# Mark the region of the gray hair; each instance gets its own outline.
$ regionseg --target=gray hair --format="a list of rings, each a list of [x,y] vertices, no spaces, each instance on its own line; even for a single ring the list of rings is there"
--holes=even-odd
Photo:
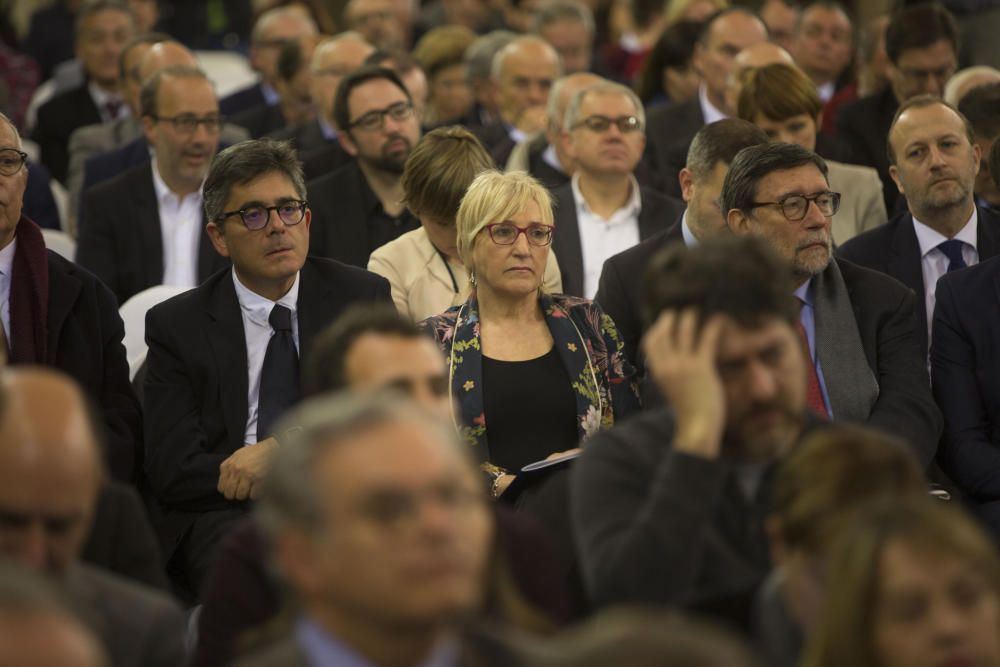
[[[489,79],[491,75],[493,59],[498,52],[519,37],[518,33],[506,30],[496,30],[477,38],[466,50],[463,58],[466,69],[467,80],[472,81]]]
[[[9,117],[0,111],[0,120],[8,125],[15,136],[18,149],[23,151],[23,142],[17,127]]]
[[[211,222],[220,222],[231,191],[234,186],[248,183],[266,174],[277,173],[285,175],[292,183],[300,200],[306,200],[306,189],[302,168],[295,151],[289,142],[270,139],[259,139],[240,142],[220,152],[213,161],[203,187],[203,198],[206,217]]]
[[[78,39],[82,32],[84,23],[92,16],[100,12],[108,10],[112,10],[121,12],[129,16],[133,29],[135,26],[135,16],[131,8],[125,0],[86,0],[79,8],[76,13],[74,28],[74,36]]]
[[[155,118],[158,114],[158,106],[159,92],[163,79],[169,77],[192,79],[199,79],[210,82],[214,89],[214,85],[201,68],[188,65],[172,65],[158,71],[143,83],[140,93],[140,110],[141,116],[147,116]]]
[[[568,130],[574,127],[579,119],[580,109],[586,96],[591,95],[609,95],[616,94],[625,96],[631,101],[635,109],[635,115],[639,118],[641,131],[645,133],[646,121],[644,107],[637,94],[631,89],[621,84],[610,82],[603,82],[583,89],[574,94],[567,106],[563,121],[563,128]]]
[[[550,44],[542,38],[532,35],[522,35],[513,40],[495,53],[491,63],[490,76],[495,80],[499,79],[502,72],[505,61],[520,45],[527,43],[536,43],[551,51],[555,58],[559,72],[557,76],[562,76],[562,64],[561,59],[558,54]]]
[[[769,140],[765,132],[754,124],[740,119],[728,118],[703,126],[696,134],[692,141],[687,154],[686,167],[697,181],[708,176],[719,163],[729,164],[741,150],[750,146],[766,144]]]
[[[542,29],[557,22],[565,20],[574,20],[580,22],[592,36],[595,32],[595,25],[593,15],[590,9],[584,5],[574,0],[550,0],[542,5],[535,15],[532,24],[532,32],[539,35]]]
[[[322,530],[324,512],[321,502],[321,490],[315,472],[325,454],[350,439],[382,425],[401,422],[419,422],[439,435],[442,443],[464,456],[468,455],[467,449],[462,447],[455,432],[448,424],[397,392],[386,391],[364,396],[346,392],[321,395],[301,403],[278,424],[281,445],[270,462],[255,512],[262,528],[273,538],[288,528],[316,535]]]
[[[740,151],[732,161],[726,175],[720,197],[720,206],[723,216],[735,209],[749,214],[756,198],[758,184],[763,178],[773,172],[792,169],[813,164],[828,181],[828,168],[824,159],[815,153],[793,144],[777,142],[748,147]]]
[[[301,5],[289,5],[274,8],[267,11],[260,15],[253,27],[251,33],[251,44],[256,44],[264,40],[264,33],[268,30],[268,25],[276,19],[287,16],[293,16],[302,20],[304,25],[309,26],[311,34],[318,34],[318,29],[312,17],[305,11]]]

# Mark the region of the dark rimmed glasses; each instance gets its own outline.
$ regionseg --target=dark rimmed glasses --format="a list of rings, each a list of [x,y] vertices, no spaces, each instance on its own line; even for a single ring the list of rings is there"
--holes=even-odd
[[[553,234],[553,226],[535,223],[523,228],[508,222],[487,224],[485,227],[492,241],[498,245],[514,245],[519,235],[523,234],[530,245],[537,246],[546,246],[551,243]]]
[[[238,215],[247,229],[253,231],[263,229],[269,222],[272,210],[276,213],[280,220],[287,226],[293,226],[299,224],[304,218],[305,211],[308,205],[306,201],[290,200],[273,206],[253,205],[234,211],[224,212],[221,217],[223,220],[234,215]]]
[[[24,166],[28,157],[27,153],[11,148],[0,149],[0,174],[7,176],[12,176],[18,173]]]
[[[839,209],[842,194],[828,191],[809,196],[803,195],[790,195],[776,202],[750,202],[753,208],[777,205],[788,222],[797,222],[803,220],[807,213],[810,202],[815,203],[820,213],[827,217],[831,217],[836,214]]]
[[[371,131],[382,129],[385,124],[385,118],[388,117],[394,121],[399,122],[409,119],[412,115],[414,111],[413,105],[409,102],[400,102],[383,109],[370,111],[364,114],[357,119],[349,123],[348,128],[352,129],[357,127],[362,129]]]
[[[193,114],[180,114],[171,117],[152,115],[151,118],[158,122],[171,122],[178,133],[187,135],[195,133],[199,125],[204,125],[205,129],[210,133],[217,133],[220,131],[225,119],[219,115],[215,115],[200,117]]]
[[[622,134],[632,133],[642,130],[642,124],[639,118],[635,116],[621,116],[613,118],[602,115],[594,115],[586,117],[574,125],[572,129],[576,129],[580,127],[585,127],[597,133],[602,133],[608,131],[612,125],[615,125]]]

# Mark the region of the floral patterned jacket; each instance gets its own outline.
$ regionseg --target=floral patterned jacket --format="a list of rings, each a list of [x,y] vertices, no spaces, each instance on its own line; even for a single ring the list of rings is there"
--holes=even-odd
[[[637,410],[639,405],[634,369],[623,354],[623,342],[612,320],[595,302],[574,296],[541,294],[540,304],[559,355],[571,379],[576,398],[578,431],[581,439]],[[482,386],[482,352],[477,298],[474,292],[465,303],[423,321],[420,325],[433,335],[448,360],[451,392],[459,411],[455,416],[455,423],[464,439],[479,450],[480,460],[490,461]]]

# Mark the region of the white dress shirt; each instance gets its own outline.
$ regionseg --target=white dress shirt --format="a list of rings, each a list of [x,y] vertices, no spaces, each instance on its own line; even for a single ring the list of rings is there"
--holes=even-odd
[[[153,184],[158,206],[163,252],[163,260],[164,272],[161,284],[189,288],[198,286],[198,267],[199,241],[203,232],[202,225],[202,194],[201,189],[180,199],[169,188],[162,179],[154,159],[152,163]]]
[[[716,107],[709,99],[706,85],[703,83],[699,86],[698,97],[705,125],[708,125],[717,121],[729,118],[729,116]]]
[[[126,118],[131,115],[130,110],[123,97],[111,94],[101,88],[93,82],[88,83],[88,91],[102,119],[102,123],[106,123],[117,119]],[[118,102],[118,106],[117,113],[113,116],[109,113],[106,107],[107,103],[112,101]]]
[[[10,297],[12,270],[16,249],[17,242],[15,237],[7,246],[0,251],[0,319],[9,344],[11,340]]]
[[[241,283],[234,268],[232,272],[235,290],[241,311],[247,348],[248,396],[247,404],[248,408],[246,429],[244,440],[245,444],[253,444],[257,442],[258,405],[262,367],[268,344],[274,331],[269,322],[270,312],[277,303],[290,309],[294,343],[299,350],[299,327],[297,317],[297,301],[299,290],[300,274],[297,274],[292,286],[287,293],[276,302],[270,300],[255,293]]]
[[[600,277],[605,260],[614,255],[638,244],[640,240],[638,217],[641,210],[641,200],[638,183],[630,176],[630,187],[631,193],[628,201],[607,219],[593,212],[587,204],[579,188],[579,175],[575,174],[570,181],[576,206],[578,226],[581,244],[584,278],[583,293],[586,298],[593,299],[597,291]]]
[[[823,104],[826,104],[833,96],[836,91],[834,82],[827,82],[816,87],[817,94]]]
[[[928,341],[931,341],[931,329],[934,311],[936,286],[938,279],[946,273],[950,260],[937,246],[949,239],[930,227],[920,222],[914,216],[913,223],[921,254],[921,263],[927,319]],[[977,264],[979,260],[977,245],[977,233],[978,211],[973,206],[973,213],[965,225],[953,238],[964,242],[962,249],[962,256],[968,267]]]
[[[694,235],[687,222],[687,211],[685,208],[685,212],[682,214],[681,227],[682,237],[686,247],[691,248],[697,247],[699,245],[699,241]]]
[[[554,147],[550,143],[542,153],[542,158],[545,163],[564,174],[566,173],[561,163]]]

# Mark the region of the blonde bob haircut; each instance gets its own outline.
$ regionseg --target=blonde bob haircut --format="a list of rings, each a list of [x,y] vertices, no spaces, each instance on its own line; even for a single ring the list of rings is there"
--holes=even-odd
[[[549,192],[540,182],[522,170],[504,173],[491,169],[480,174],[473,180],[461,202],[456,219],[457,235],[457,248],[459,256],[471,273],[475,271],[472,256],[476,238],[486,225],[507,220],[527,208],[530,203],[535,203],[540,210],[541,224],[553,225],[552,203]]]
[[[739,118],[754,123],[759,114],[774,122],[780,122],[799,115],[805,114],[814,119],[818,118],[823,107],[822,103],[815,90],[815,86],[805,73],[795,66],[787,63],[776,63],[748,70],[743,76],[743,85],[737,104],[737,114]]]
[[[860,514],[854,526],[839,538],[827,566],[828,576],[824,586],[826,592],[821,624],[806,648],[801,667],[883,667],[875,642],[883,555],[890,544],[900,544],[913,553],[954,559],[983,577],[985,584],[982,594],[1000,598],[1000,561],[991,538],[954,504],[925,497],[873,504]]]

